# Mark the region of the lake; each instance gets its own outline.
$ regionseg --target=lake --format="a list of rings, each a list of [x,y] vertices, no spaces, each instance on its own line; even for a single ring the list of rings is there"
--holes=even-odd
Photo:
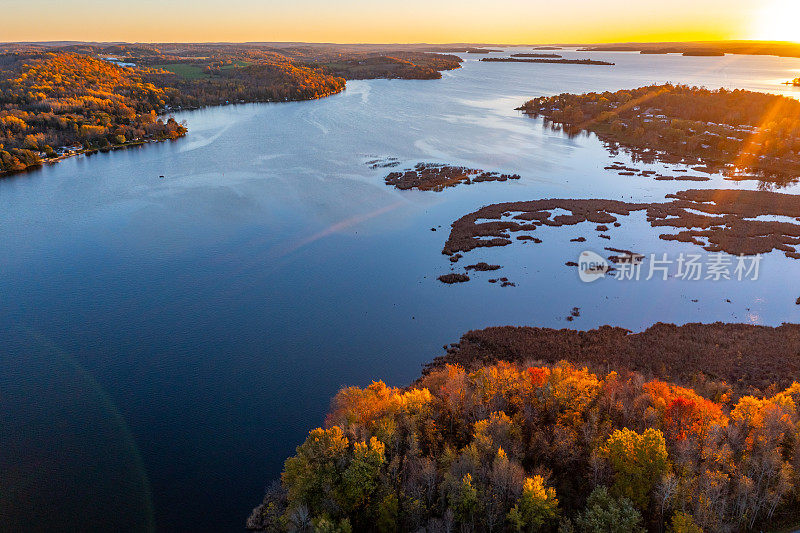
[[[545,198],[604,198],[646,202],[662,201],[667,193],[694,188],[758,188],[758,182],[666,182],[604,170],[613,159],[594,136],[569,137],[515,111],[527,98],[558,93],[612,90],[665,82],[768,91],[800,97],[800,90],[779,84],[798,75],[800,59],[740,56],[692,57],[567,51],[562,55],[614,61],[616,66],[480,63],[476,54],[438,81],[378,80],[348,82],[346,92],[317,101],[229,106],[179,113],[190,129],[185,139],[64,161],[37,171],[0,179],[0,467],[0,512],[5,530],[242,531],[245,519],[309,429],[322,425],[330,398],[342,385],[365,385],[375,378],[400,387],[417,378],[423,365],[470,329],[506,324],[587,329],[608,323],[639,331],[657,322],[744,322],[771,325],[800,320],[796,279],[800,264],[775,251],[763,257],[758,281],[601,281],[586,285],[565,262],[606,246],[671,255],[702,251],[691,244],[662,241],[641,212],[630,215],[609,241],[599,240],[592,224],[536,230],[543,243],[471,251],[457,266],[482,261],[504,265],[500,273],[477,273],[469,283],[445,285],[435,279],[452,267],[441,251],[452,221],[488,203]],[[367,160],[398,157],[403,169],[419,162],[438,162],[520,174],[520,180],[455,187],[442,192],[398,191],[383,184],[389,169],[371,169]],[[503,288],[486,280],[505,275],[518,286]],[[581,316],[568,323],[571,308],[580,307]]]

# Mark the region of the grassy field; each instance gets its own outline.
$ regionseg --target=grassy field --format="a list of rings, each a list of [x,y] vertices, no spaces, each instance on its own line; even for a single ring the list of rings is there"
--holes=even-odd
[[[227,70],[239,67],[245,67],[250,65],[252,63],[245,61],[243,61],[239,60],[241,61],[236,61],[230,64],[227,64],[220,67],[221,70]]]
[[[203,67],[194,64],[178,63],[155,65],[154,67],[163,69],[174,73],[187,79],[197,79],[210,77],[209,73],[205,71]]]

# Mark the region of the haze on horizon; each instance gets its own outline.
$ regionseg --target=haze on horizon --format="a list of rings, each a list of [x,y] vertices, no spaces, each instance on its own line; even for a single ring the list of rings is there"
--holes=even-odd
[[[297,0],[289,1],[229,0],[224,2],[208,0],[140,0],[111,3],[98,0],[79,0],[66,5],[56,0],[6,0],[7,25],[0,32],[0,42],[33,41],[215,42],[288,41],[353,43],[425,42],[430,43],[473,42],[514,44],[537,43],[578,43],[750,39],[800,41],[800,3],[796,0],[642,0],[635,4],[627,0],[567,0],[557,3],[547,0],[507,0],[492,3],[474,0],[441,0],[437,2],[418,0]]]

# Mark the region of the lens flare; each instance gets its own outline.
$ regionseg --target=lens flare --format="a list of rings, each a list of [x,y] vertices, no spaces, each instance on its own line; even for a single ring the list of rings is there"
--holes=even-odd
[[[796,0],[772,0],[758,11],[753,38],[763,40],[800,42],[800,2]]]

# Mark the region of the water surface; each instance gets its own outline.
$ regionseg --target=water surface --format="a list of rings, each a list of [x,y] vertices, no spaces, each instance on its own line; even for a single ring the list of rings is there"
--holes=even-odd
[[[763,260],[758,282],[582,282],[564,263],[583,251],[612,246],[648,253],[697,252],[693,245],[662,242],[640,213],[632,214],[607,242],[597,238],[592,224],[540,230],[541,243],[470,252],[460,265],[483,260],[498,264],[517,287],[504,289],[485,280],[500,273],[477,273],[469,283],[447,287],[434,279],[451,268],[441,251],[451,221],[488,203],[555,197],[661,201],[668,192],[697,187],[756,188],[756,182],[661,182],[602,170],[612,159],[592,135],[569,138],[513,110],[530,97],[567,92],[614,90],[667,81],[798,94],[779,82],[798,76],[800,60],[763,57],[694,58],[595,52],[592,57],[617,62],[616,66],[481,63],[467,54],[464,66],[436,81],[377,80],[349,82],[346,92],[319,101],[220,107],[182,113],[191,133],[178,141],[68,160],[32,173],[0,180],[0,396],[0,507],[5,529],[176,530],[210,531],[237,530],[307,430],[321,424],[331,395],[342,385],[364,385],[379,377],[396,386],[410,383],[423,365],[469,329],[508,324],[587,328],[609,323],[639,331],[655,322],[738,321],[773,325],[800,319],[793,284],[800,263],[773,252]],[[405,164],[432,161],[521,174],[519,181],[458,187],[441,192],[397,191],[383,185],[384,169],[371,170],[364,162],[377,157],[399,157]],[[564,319],[576,305],[582,316],[571,323]],[[590,238],[583,244],[568,242],[580,234]]]

